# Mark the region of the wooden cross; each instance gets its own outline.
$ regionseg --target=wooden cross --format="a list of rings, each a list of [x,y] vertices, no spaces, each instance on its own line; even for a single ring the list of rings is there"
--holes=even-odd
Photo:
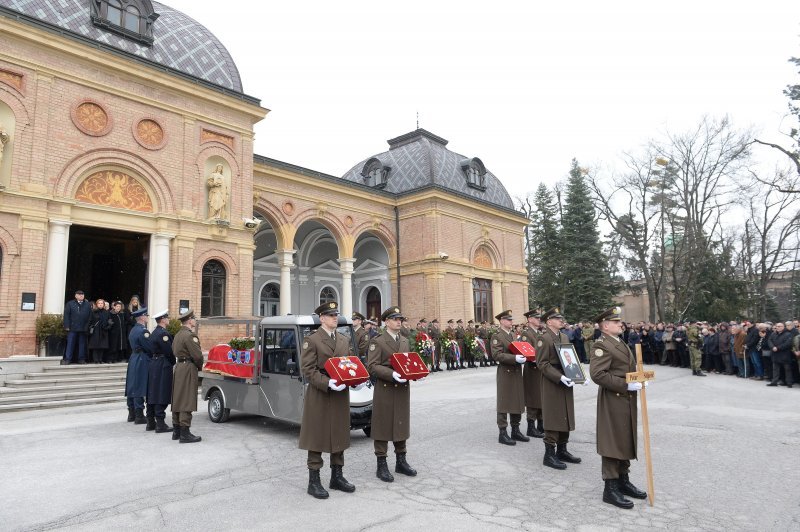
[[[654,503],[654,487],[651,456],[650,451],[649,422],[647,408],[645,382],[655,379],[655,371],[644,371],[643,368],[641,344],[636,344],[636,349],[637,371],[626,373],[626,383],[641,382],[643,386],[639,393],[641,403],[642,425],[643,431],[648,491],[649,501],[652,508]]]

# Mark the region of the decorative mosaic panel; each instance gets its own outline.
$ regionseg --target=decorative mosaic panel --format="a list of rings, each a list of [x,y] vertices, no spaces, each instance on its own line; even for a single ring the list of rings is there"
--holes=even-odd
[[[153,204],[146,190],[136,179],[120,171],[104,170],[95,173],[86,178],[81,184],[75,196],[78,201],[105,206],[145,212],[153,212]]]

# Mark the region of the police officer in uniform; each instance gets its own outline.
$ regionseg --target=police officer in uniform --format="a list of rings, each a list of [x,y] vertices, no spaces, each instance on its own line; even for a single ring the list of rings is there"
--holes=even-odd
[[[169,312],[165,309],[155,315],[156,327],[151,336],[152,355],[149,367],[147,398],[147,423],[146,430],[158,433],[172,432],[174,429],[165,424],[166,408],[171,402],[173,375],[173,368],[175,361],[172,349],[173,337],[166,329],[169,323]]]
[[[204,360],[202,350],[199,339],[193,330],[197,324],[193,310],[188,310],[177,318],[183,323],[181,328],[175,336],[172,347],[176,362],[173,379],[172,396],[172,402],[173,440],[179,439],[179,443],[192,443],[201,441],[201,437],[192,434],[190,430],[192,417],[192,412],[197,411],[197,403],[198,373],[202,368]]]
[[[543,438],[541,389],[541,373],[538,368],[537,362],[525,362],[523,369],[523,378],[527,423],[527,436],[538,438]],[[532,347],[536,348],[540,335],[541,319],[541,310],[533,309],[523,314],[527,319],[527,324],[520,337],[520,341],[529,343]]]
[[[527,442],[531,440],[520,432],[521,415],[524,411],[524,387],[522,377],[522,366],[526,360],[524,356],[512,354],[509,348],[510,344],[515,341],[513,328],[513,318],[511,310],[505,310],[496,316],[500,324],[500,330],[492,336],[491,344],[492,358],[498,362],[496,382],[497,392],[497,423],[499,430],[499,443],[507,445],[516,445],[516,441]],[[507,430],[509,416],[512,427],[510,438]]]
[[[347,355],[350,348],[346,336],[337,333],[339,307],[337,302],[327,302],[313,311],[319,316],[320,327],[303,341],[300,359],[301,372],[308,385],[305,392],[304,407],[299,439],[299,448],[308,451],[307,465],[309,470],[309,483],[307,493],[318,499],[327,499],[329,495],[320,482],[320,470],[323,465],[322,452],[330,453],[331,473],[329,488],[351,493],[355,491],[355,486],[343,478],[344,452],[350,445],[350,417],[349,390],[346,384],[339,384],[326,373],[325,363],[329,358]]]
[[[393,353],[410,352],[409,340],[401,335],[402,314],[399,307],[391,307],[382,313],[381,319],[385,324],[385,331],[371,340],[369,347],[368,362],[369,373],[377,380],[374,391],[371,430],[371,436],[374,441],[374,451],[377,458],[376,477],[385,482],[393,482],[394,478],[388,469],[387,460],[388,442],[393,441],[396,460],[395,472],[410,476],[416,476],[417,472],[406,461],[407,448],[406,441],[410,435],[410,383],[392,368],[390,358]]]
[[[619,337],[621,330],[620,308],[616,307],[601,313],[595,320],[600,325],[601,335],[594,343],[590,358],[590,376],[598,386],[597,409],[597,451],[602,457],[602,477],[605,483],[603,501],[621,508],[631,509],[635,504],[624,496],[626,495],[639,499],[647,498],[647,494],[633,485],[629,479],[630,460],[637,458],[637,393],[642,387],[642,383],[626,383],[626,373],[636,371],[636,360],[628,347]]]
[[[358,352],[357,355],[363,362],[366,360],[367,351],[369,340],[367,331],[363,326],[363,321],[367,318],[358,312],[353,312],[352,317],[352,322]]]
[[[573,391],[574,382],[565,376],[557,352],[558,345],[570,343],[566,335],[560,332],[565,320],[556,306],[545,312],[542,317],[546,324],[545,330],[536,344],[538,367],[542,374],[541,389],[545,452],[543,465],[562,470],[567,468],[565,462],[579,464],[582,460],[574,456],[567,449],[569,434],[575,427]]]
[[[152,353],[150,334],[146,327],[148,315],[147,308],[141,308],[132,313],[135,323],[128,336],[130,346],[132,351],[128,362],[126,377],[125,394],[127,401],[130,422],[130,413],[134,412],[134,424],[146,424],[144,413],[144,403],[147,392],[149,363]]]

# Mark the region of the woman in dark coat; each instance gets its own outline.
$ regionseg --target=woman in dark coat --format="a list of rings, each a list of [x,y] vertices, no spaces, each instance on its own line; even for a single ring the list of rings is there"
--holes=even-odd
[[[111,325],[109,321],[109,313],[105,309],[105,301],[102,299],[97,299],[90,322],[88,342],[88,348],[92,355],[92,360],[95,364],[99,364],[103,362],[103,357],[109,346],[109,339],[108,332]]]
[[[109,319],[110,327],[108,332],[109,340],[109,348],[107,352],[105,361],[108,363],[115,363],[127,356],[128,346],[127,333],[128,335],[128,322],[130,318],[123,311],[123,304],[119,301],[115,301],[109,314]]]

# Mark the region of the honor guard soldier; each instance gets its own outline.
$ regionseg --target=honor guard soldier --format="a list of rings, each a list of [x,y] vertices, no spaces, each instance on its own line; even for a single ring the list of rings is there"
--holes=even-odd
[[[541,318],[547,326],[536,345],[538,367],[542,374],[541,385],[542,414],[543,420],[545,452],[543,464],[554,469],[566,469],[566,462],[579,464],[582,460],[574,456],[567,449],[569,434],[575,427],[573,391],[574,382],[565,376],[557,352],[559,344],[568,344],[569,340],[560,330],[565,322],[557,306],[545,312]]]
[[[522,434],[519,428],[524,407],[524,387],[522,377],[522,366],[526,360],[524,356],[512,354],[509,348],[510,344],[515,340],[513,330],[513,318],[511,310],[506,310],[496,316],[500,323],[500,330],[492,336],[491,345],[492,357],[498,362],[496,382],[497,390],[497,423],[499,430],[499,443],[509,445],[516,445],[516,441],[529,442],[529,438]],[[511,437],[507,433],[508,416],[512,426]]]
[[[350,445],[350,417],[349,390],[346,384],[339,384],[327,374],[324,365],[329,358],[348,355],[350,347],[346,336],[337,333],[339,307],[337,302],[328,302],[315,309],[314,313],[319,315],[320,327],[303,341],[300,362],[302,375],[307,383],[299,439],[299,448],[308,451],[307,465],[309,470],[308,493],[318,499],[328,498],[329,494],[321,485],[320,470],[323,465],[322,452],[330,453],[331,475],[329,488],[351,493],[355,491],[355,486],[343,478],[344,452]]]
[[[367,351],[369,340],[367,330],[363,327],[363,323],[366,318],[361,314],[357,312],[353,312],[352,317],[352,323],[358,352],[357,355],[363,362],[366,360]]]
[[[523,378],[527,423],[527,436],[538,438],[544,438],[542,422],[541,373],[538,368],[537,362],[525,362],[523,369]],[[527,320],[527,325],[521,335],[520,340],[529,343],[532,347],[536,348],[540,335],[541,319],[541,310],[536,309],[523,313]]]
[[[190,431],[192,416],[192,412],[197,411],[197,403],[198,373],[202,368],[204,360],[202,350],[199,339],[193,330],[197,324],[193,310],[189,310],[178,317],[182,324],[181,328],[175,336],[172,347],[176,362],[173,379],[172,402],[173,440],[177,440],[181,443],[192,443],[201,441],[201,437],[193,435]]]
[[[147,308],[141,308],[131,313],[136,322],[131,330],[128,337],[131,348],[131,353],[128,363],[126,377],[125,394],[129,411],[128,421],[132,421],[136,424],[145,424],[144,407],[145,396],[147,395],[148,375],[149,364],[152,353],[150,334],[146,327],[148,315]]]
[[[461,354],[460,360],[458,362],[461,369],[465,368],[465,362],[468,358],[467,353],[465,347],[465,331],[462,318],[456,321],[455,334],[455,338],[459,347],[459,350]]]
[[[442,371],[440,365],[441,364],[442,350],[440,344],[441,331],[440,331],[438,319],[434,318],[430,323],[428,330],[428,334],[433,342],[434,345],[432,359],[432,371]]]
[[[625,498],[625,494],[638,499],[645,499],[647,494],[633,485],[629,479],[630,459],[637,459],[637,392],[643,387],[640,382],[626,383],[626,373],[636,372],[636,359],[628,347],[619,337],[622,327],[619,307],[615,307],[600,314],[596,319],[602,334],[594,343],[590,358],[590,376],[598,386],[597,407],[597,452],[601,455],[602,475],[605,485],[602,501],[622,508],[631,509],[635,503]]]
[[[170,428],[165,422],[166,408],[171,402],[173,375],[173,368],[175,361],[172,349],[173,337],[166,329],[169,323],[169,312],[165,309],[155,315],[156,327],[151,335],[152,356],[149,367],[147,395],[147,423],[146,430],[158,433],[172,432],[174,428]]]
[[[407,339],[410,339],[412,335],[411,329],[408,325],[408,319],[404,317],[402,319],[400,331],[400,335]]]
[[[395,472],[410,476],[416,476],[417,472],[406,461],[407,448],[406,441],[410,435],[410,383],[392,368],[390,358],[393,353],[404,353],[410,351],[408,339],[399,334],[403,315],[398,307],[391,307],[383,312],[381,319],[385,324],[385,331],[370,341],[368,359],[368,370],[376,382],[374,391],[371,427],[371,436],[374,441],[374,451],[377,458],[376,477],[385,482],[393,482],[394,478],[388,469],[387,461],[388,441],[393,442],[396,459]]]

